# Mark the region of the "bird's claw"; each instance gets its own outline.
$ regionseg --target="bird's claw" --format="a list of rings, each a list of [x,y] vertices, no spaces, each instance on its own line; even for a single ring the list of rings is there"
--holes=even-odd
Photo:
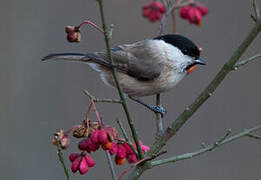
[[[163,106],[157,106],[159,105],[155,106],[150,106],[150,108],[153,112],[158,113],[160,113],[162,118],[167,112]]]

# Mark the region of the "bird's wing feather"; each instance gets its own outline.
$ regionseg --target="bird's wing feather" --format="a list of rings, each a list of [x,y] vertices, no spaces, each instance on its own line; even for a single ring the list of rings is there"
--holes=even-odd
[[[140,41],[136,43],[132,44],[117,46],[111,49],[111,53],[115,64],[115,68],[120,71],[129,75],[137,79],[146,81],[147,80],[152,80],[159,76],[162,70],[162,64],[157,54],[159,52],[153,52],[151,47],[151,43],[147,42],[151,40],[143,40],[145,41]],[[103,51],[104,52],[97,52],[84,54],[80,53],[66,53],[50,54],[41,60],[50,60],[48,59],[57,60],[63,60],[83,62],[90,63],[95,63],[103,67],[108,68],[112,68],[111,63],[108,57],[107,52]]]
[[[149,41],[147,40],[143,40],[145,41],[138,42],[134,44],[125,45],[117,46],[113,48],[112,49],[112,57],[115,63],[115,67],[131,76],[136,78],[140,80],[150,80],[154,79],[159,76],[162,70],[162,64],[157,57],[156,52],[153,52],[146,41]],[[108,56],[107,58],[107,53],[103,52],[96,52],[95,55],[98,56],[107,61],[109,61]]]

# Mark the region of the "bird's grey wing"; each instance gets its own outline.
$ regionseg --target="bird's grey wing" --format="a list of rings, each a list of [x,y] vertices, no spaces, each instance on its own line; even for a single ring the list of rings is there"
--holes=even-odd
[[[161,62],[161,58],[158,53],[153,51],[151,47],[151,43],[148,42],[151,40],[143,40],[145,41],[140,41],[136,43],[132,44],[117,46],[111,49],[112,56],[114,60],[116,69],[133,77],[137,79],[146,81],[147,80],[152,80],[159,76],[162,70],[163,66]],[[77,53],[62,53],[50,54],[41,60],[64,60],[97,64],[98,70],[101,68],[111,68],[112,66],[108,57],[107,52],[103,51],[104,52],[85,53],[87,54]]]
[[[115,67],[121,71],[122,71],[131,76],[140,80],[152,80],[159,76],[162,70],[162,64],[159,57],[157,56],[157,52],[153,52],[149,46],[150,45],[146,42],[150,40],[145,40],[133,44],[117,46],[113,48],[112,49],[112,59],[113,57],[115,63]],[[93,53],[97,56],[98,56],[107,61],[109,61],[109,60],[106,53],[104,52],[96,52],[98,53]]]

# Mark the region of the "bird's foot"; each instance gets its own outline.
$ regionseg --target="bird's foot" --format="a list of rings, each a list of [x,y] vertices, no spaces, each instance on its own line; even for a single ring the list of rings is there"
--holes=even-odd
[[[163,106],[156,105],[156,106],[151,105],[150,104],[148,108],[152,111],[156,113],[160,113],[161,115],[162,118],[167,112]]]

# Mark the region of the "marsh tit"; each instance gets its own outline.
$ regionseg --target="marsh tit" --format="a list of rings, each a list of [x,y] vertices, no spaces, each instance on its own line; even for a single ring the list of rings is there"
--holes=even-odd
[[[111,54],[115,64],[114,66],[118,73],[118,77],[119,83],[124,93],[128,95],[132,99],[144,105],[151,110],[157,113],[161,113],[163,115],[165,112],[164,108],[157,106],[153,106],[147,105],[138,99],[138,97],[153,95],[167,91],[172,88],[182,79],[188,74],[190,74],[197,64],[202,65],[206,64],[204,60],[200,58],[200,49],[189,39],[181,35],[170,34],[168,35],[164,35],[151,39],[147,39],[131,44],[127,44],[116,46],[111,49]],[[84,53],[62,53],[50,54],[42,59],[45,60],[64,60],[82,62],[87,64],[100,73],[100,77],[105,84],[115,87],[114,79],[112,73],[112,67],[106,51],[98,51],[100,52]]]

